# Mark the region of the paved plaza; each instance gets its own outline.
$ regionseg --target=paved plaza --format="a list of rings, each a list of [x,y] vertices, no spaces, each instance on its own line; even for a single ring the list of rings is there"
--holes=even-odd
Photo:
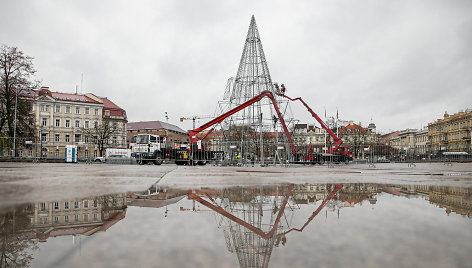
[[[472,184],[472,164],[468,163],[417,163],[415,167],[405,163],[394,163],[376,164],[374,168],[368,164],[358,164],[327,166],[296,166],[283,167],[279,166],[259,167],[250,167],[188,166],[164,165],[156,166],[89,164],[9,163],[3,162],[0,166],[0,206],[5,207],[27,202],[35,202],[39,200],[54,200],[75,197],[79,198],[103,194],[145,190],[152,185],[185,189],[207,187],[225,187],[241,185],[251,185],[293,183],[299,184],[306,183],[361,183],[433,185],[464,186],[469,188]]]

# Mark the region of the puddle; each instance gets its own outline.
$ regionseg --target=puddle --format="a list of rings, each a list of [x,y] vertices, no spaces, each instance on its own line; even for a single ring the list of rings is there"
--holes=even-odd
[[[95,197],[25,204],[12,211],[0,212],[2,258],[0,267],[11,265],[15,267],[265,267],[434,267],[469,267],[472,260],[472,188],[414,185],[348,184],[281,184],[250,187],[179,189],[153,187],[144,192],[116,194]]]

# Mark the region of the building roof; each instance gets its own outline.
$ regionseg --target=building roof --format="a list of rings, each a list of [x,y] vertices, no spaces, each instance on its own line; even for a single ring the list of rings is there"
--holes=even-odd
[[[59,92],[54,92],[50,91],[48,87],[43,87],[38,91],[39,90],[35,90],[27,91],[31,93],[26,95],[30,95],[35,98],[41,96],[46,95],[56,100],[61,101],[77,102],[81,103],[102,104],[102,103],[89,97],[84,94],[63,93]]]
[[[132,122],[128,122],[127,125],[127,130],[145,130],[164,129],[173,131],[185,134],[187,134],[187,132],[183,130],[179,127],[175,125],[160,121],[155,120],[157,121],[152,121]]]
[[[350,124],[338,130],[339,134],[353,134],[358,132],[362,134],[364,134],[368,132],[368,129],[364,128],[363,127],[353,123],[354,124]]]
[[[108,110],[110,111],[110,115],[109,116],[104,113],[102,114],[103,118],[107,118],[122,119],[126,120],[127,119],[125,110],[121,108],[113,102],[107,98],[105,97],[99,97],[99,98],[103,103],[104,105],[103,110]]]

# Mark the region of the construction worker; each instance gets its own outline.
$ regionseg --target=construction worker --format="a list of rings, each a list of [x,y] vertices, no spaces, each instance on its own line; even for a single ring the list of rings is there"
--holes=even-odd
[[[275,89],[276,89],[276,93],[280,95],[281,94],[280,89],[278,83],[274,83]]]
[[[284,85],[284,84],[281,85],[281,90],[283,96],[285,93],[286,89]]]

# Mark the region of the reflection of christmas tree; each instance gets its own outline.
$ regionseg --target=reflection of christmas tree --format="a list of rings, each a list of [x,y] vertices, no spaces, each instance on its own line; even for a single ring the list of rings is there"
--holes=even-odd
[[[277,235],[288,229],[291,217],[287,217],[286,213],[293,210],[288,204],[288,200],[292,193],[293,185],[288,186],[244,188],[246,187],[227,189],[211,197],[207,194],[202,194],[211,200],[211,202],[206,201],[193,192],[189,193],[189,198],[201,203],[215,211],[221,215],[218,222],[223,231],[229,252],[236,253],[241,267],[267,267],[269,262],[273,247],[279,245],[282,240]],[[281,244],[285,244],[284,240]]]
[[[1,252],[0,267],[28,267],[32,259],[32,254],[33,250],[37,249],[37,240],[28,239],[28,232],[31,228],[30,214],[31,214],[30,208],[26,206],[0,216],[0,248]]]
[[[276,241],[277,234],[288,228],[288,223],[285,218],[281,220],[277,220],[280,211],[279,210],[283,205],[284,198],[282,192],[270,196],[264,195],[262,186],[258,191],[255,189],[241,189],[238,191],[232,191],[230,195],[240,195],[239,201],[233,201],[229,198],[223,197],[222,202],[222,207],[233,215],[243,220],[251,225],[260,229],[263,233],[267,234],[274,230],[272,235],[264,237],[259,233],[254,232],[239,224],[226,218],[222,219],[221,227],[222,227],[229,251],[236,253],[241,267],[267,267],[269,262],[273,247]],[[284,190],[285,194],[289,189],[285,188]]]

